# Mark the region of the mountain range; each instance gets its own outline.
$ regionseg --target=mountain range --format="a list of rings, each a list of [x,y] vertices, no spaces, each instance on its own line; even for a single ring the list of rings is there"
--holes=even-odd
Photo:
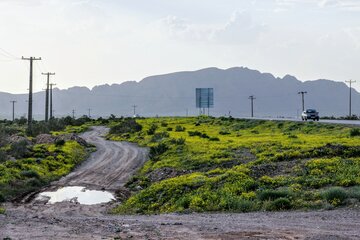
[[[301,81],[291,75],[287,75],[282,78],[276,77],[269,73],[263,73],[243,67],[236,67],[227,69],[209,68],[193,71],[186,71],[148,77],[138,82],[134,81],[128,81],[120,84],[102,85],[90,89],[86,87],[74,87],[63,90],[57,88],[53,89],[54,116],[61,116],[71,115],[74,108],[76,117],[89,113],[87,109],[91,108],[91,115],[95,117],[114,115],[119,116],[133,116],[133,105],[137,105],[135,112],[141,116],[174,116],[197,115],[199,111],[195,106],[195,89],[200,87],[209,88],[214,88],[214,108],[210,109],[210,115],[217,116],[231,115],[237,117],[246,117],[250,115],[250,101],[248,97],[253,94],[256,98],[254,102],[254,115],[260,117],[276,117],[280,116],[289,117],[295,117],[299,115],[302,109],[300,91],[308,91],[305,95],[305,108],[314,108],[318,110],[321,116],[344,116],[348,114],[349,88],[345,83],[341,82],[322,79],[309,81]],[[10,100],[16,100],[16,117],[26,116],[28,94],[13,94],[0,92],[0,117],[10,119],[12,110]],[[45,92],[34,93],[34,118],[43,119]],[[353,114],[360,114],[360,93],[352,89]]]

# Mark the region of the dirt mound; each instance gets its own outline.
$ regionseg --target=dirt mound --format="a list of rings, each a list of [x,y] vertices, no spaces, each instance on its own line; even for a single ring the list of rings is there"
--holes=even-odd
[[[163,167],[165,168],[160,168],[153,171],[147,174],[147,176],[151,182],[157,182],[161,181],[165,179],[171,178],[186,174],[190,173],[190,171],[182,170],[177,170],[173,168],[167,167]]]

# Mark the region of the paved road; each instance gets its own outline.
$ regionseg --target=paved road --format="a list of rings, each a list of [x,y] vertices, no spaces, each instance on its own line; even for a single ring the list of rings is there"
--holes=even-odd
[[[348,125],[360,125],[360,120],[336,120],[320,119],[319,123],[339,124]],[[240,117],[240,119],[252,119],[265,120],[284,121],[294,121],[299,122],[303,121],[301,119],[293,118],[281,118],[263,117],[256,117],[252,118],[248,117]],[[312,120],[307,121],[310,122],[312,122]]]
[[[145,161],[147,160],[148,150],[131,143],[108,141],[101,137],[108,132],[108,129],[104,127],[93,127],[91,131],[85,132],[80,136],[88,142],[97,146],[97,151],[91,154],[91,156],[81,165],[68,175],[59,180],[55,185],[60,186],[84,186],[98,189],[115,190],[123,186],[136,171],[141,168]]]

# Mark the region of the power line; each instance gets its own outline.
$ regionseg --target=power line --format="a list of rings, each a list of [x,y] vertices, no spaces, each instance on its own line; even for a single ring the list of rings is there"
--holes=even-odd
[[[42,75],[46,75],[47,77],[46,91],[45,98],[45,122],[48,122],[49,118],[49,94],[50,88],[49,90],[50,84],[50,77],[51,75],[55,75],[55,73],[48,72],[46,73],[42,73]]]
[[[306,110],[305,109],[304,102],[304,95],[308,93],[305,91],[301,91],[297,93],[300,94],[301,94],[302,98],[302,111]]]
[[[348,80],[350,81],[346,81],[344,82],[349,83],[349,117],[353,116],[352,115],[352,97],[351,93],[352,87],[352,83],[354,83],[357,81],[353,80]]]
[[[30,129],[32,122],[32,107],[33,83],[33,61],[40,60],[41,60],[41,56],[40,58],[31,57],[27,58],[22,57],[21,59],[24,60],[29,60],[30,62],[30,67],[29,84],[29,94],[28,111],[28,126]]]

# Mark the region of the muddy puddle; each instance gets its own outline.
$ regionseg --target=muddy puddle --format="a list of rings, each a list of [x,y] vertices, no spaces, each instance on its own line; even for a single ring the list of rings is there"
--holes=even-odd
[[[51,192],[51,191],[41,193],[36,197],[35,201],[41,202],[45,202],[48,204],[52,204],[65,201],[77,203],[85,205],[92,205],[109,202],[116,199],[112,193],[105,191],[90,190],[80,186],[70,186],[68,187],[64,187],[60,188],[55,191]]]

